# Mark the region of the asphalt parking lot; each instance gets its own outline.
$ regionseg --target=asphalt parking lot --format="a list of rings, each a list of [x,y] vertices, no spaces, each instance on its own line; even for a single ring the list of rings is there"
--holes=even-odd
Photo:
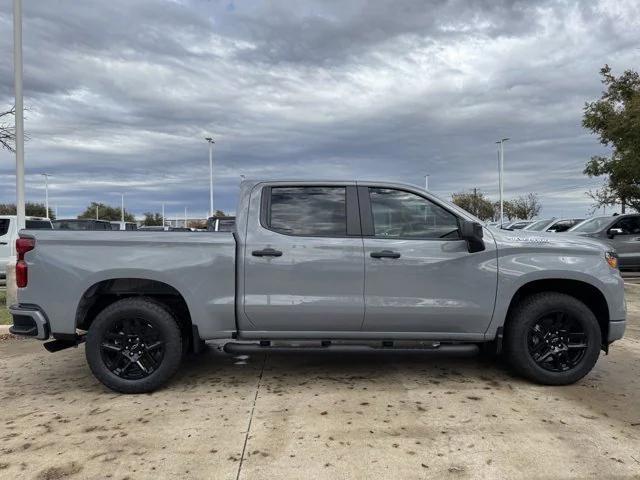
[[[640,478],[640,286],[628,285],[629,323],[626,338],[614,345],[609,356],[602,356],[592,374],[571,387],[540,387],[513,376],[501,363],[479,358],[456,359],[400,355],[263,355],[247,358],[226,356],[213,349],[188,361],[167,389],[148,395],[131,396],[115,394],[96,382],[85,363],[83,347],[49,355],[38,342],[10,339],[0,341],[0,478],[115,478],[218,478],[222,479],[289,478],[321,479],[334,478]]]

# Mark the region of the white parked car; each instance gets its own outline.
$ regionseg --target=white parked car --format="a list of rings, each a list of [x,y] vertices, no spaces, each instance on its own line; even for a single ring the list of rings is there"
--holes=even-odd
[[[13,246],[18,237],[17,218],[15,215],[4,215],[0,217],[0,278],[4,278],[6,274],[6,266],[12,254]],[[51,221],[47,218],[35,217],[26,217],[26,229],[53,229]]]

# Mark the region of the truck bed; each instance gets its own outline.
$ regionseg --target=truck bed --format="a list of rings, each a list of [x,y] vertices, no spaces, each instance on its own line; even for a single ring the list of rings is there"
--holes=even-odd
[[[189,309],[193,325],[197,327],[202,338],[214,338],[228,335],[235,330],[235,240],[232,233],[192,232],[96,231],[60,231],[24,230],[22,234],[36,239],[36,247],[27,257],[29,268],[29,285],[20,291],[20,303],[38,305],[46,314],[58,333],[74,333],[77,310],[83,296],[91,295],[93,286],[117,278],[144,279],[164,284],[174,289],[182,295]]]

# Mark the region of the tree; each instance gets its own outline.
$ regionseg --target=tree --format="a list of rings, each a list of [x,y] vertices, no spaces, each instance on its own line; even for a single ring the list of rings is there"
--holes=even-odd
[[[13,120],[10,121],[15,114],[15,107],[13,107],[6,111],[0,113],[0,147],[8,150],[11,152],[15,152],[15,128]]]
[[[493,219],[495,212],[495,208],[491,201],[486,198],[483,193],[479,192],[474,188],[472,192],[464,192],[454,193],[452,196],[452,202],[472,214],[483,220]]]
[[[510,204],[512,218],[526,220],[534,218],[538,215],[541,209],[541,205],[536,194],[534,193],[529,193],[529,194],[518,197],[511,201]]]
[[[613,75],[609,66],[605,65],[600,71],[605,88],[600,99],[593,102],[587,102],[584,107],[583,126],[599,137],[600,143],[612,149],[610,156],[593,156],[586,164],[584,173],[590,177],[607,176],[607,181],[603,190],[589,194],[596,201],[596,208],[602,205],[610,205],[615,201],[621,204],[623,214],[626,206],[630,206],[636,210],[640,210],[640,75],[636,71],[628,70],[618,77]]]
[[[113,207],[102,203],[92,202],[91,203],[82,214],[78,215],[77,219],[96,219],[112,221],[121,221],[121,211],[120,207]],[[124,220],[128,222],[134,222],[135,220],[134,216],[125,209],[124,216]],[[97,208],[98,218],[96,215],[96,210]]]
[[[503,205],[503,210],[505,219],[510,221],[519,219],[523,220],[535,218],[539,213],[542,207],[536,194],[534,193],[530,193],[508,200],[504,200]],[[500,218],[500,206],[499,202],[495,202],[493,205],[495,213],[493,219],[499,222]]]
[[[227,216],[224,211],[220,210],[216,210],[213,216],[214,218],[219,217],[223,217]]]
[[[40,203],[26,202],[25,205],[25,216],[46,217],[46,209],[44,204]],[[0,215],[16,215],[16,204],[0,204]],[[50,207],[49,210],[49,218],[53,220],[56,217]]]
[[[161,214],[159,213],[145,212],[144,215],[143,225],[146,226],[162,226],[163,224],[163,219]]]

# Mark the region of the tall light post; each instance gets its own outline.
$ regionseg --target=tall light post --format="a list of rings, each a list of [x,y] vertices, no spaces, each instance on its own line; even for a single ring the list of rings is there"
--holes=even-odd
[[[425,190],[429,191],[429,174],[426,174],[425,177]]]
[[[121,194],[121,222],[125,223],[124,222],[125,220],[124,203],[124,194]]]
[[[205,139],[209,144],[209,180],[210,186],[210,217],[214,216],[213,203],[213,155],[212,157],[213,151],[213,144],[215,143],[212,137],[205,137]]]
[[[43,173],[41,174],[45,179],[45,200],[46,218],[49,219],[49,206],[48,185],[48,179],[51,175],[47,173]]]
[[[508,138],[503,138],[495,143],[499,145],[499,163],[498,168],[499,172],[499,192],[500,214],[500,226],[504,225],[504,209],[503,204],[504,182],[504,142],[510,139]]]
[[[25,190],[24,167],[24,118],[23,95],[23,84],[22,80],[23,72],[22,47],[22,0],[14,0],[13,5],[14,62],[15,117],[15,136],[16,164],[16,196],[17,218],[18,228],[21,229],[25,227]]]
[[[184,225],[186,229],[187,227],[188,222],[187,215],[187,208],[185,205],[184,212]]]
[[[162,225],[164,228],[165,224],[165,203],[162,203]]]

